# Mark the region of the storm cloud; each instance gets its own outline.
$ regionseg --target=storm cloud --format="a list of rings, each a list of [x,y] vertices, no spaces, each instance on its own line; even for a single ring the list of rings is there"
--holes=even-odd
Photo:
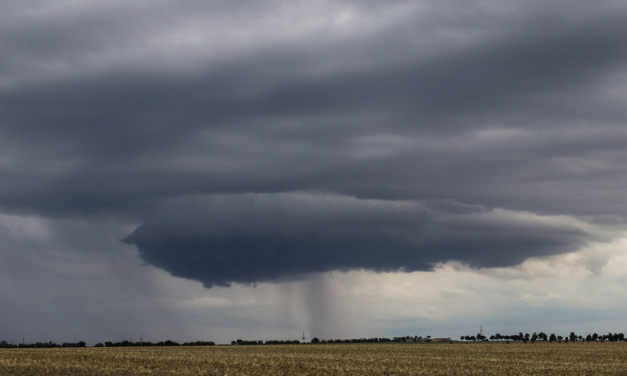
[[[623,188],[627,185],[626,68],[627,60],[627,7],[619,2],[475,2],[317,2],[302,4],[274,1],[231,3],[189,1],[156,1],[149,6],[131,2],[37,4],[42,11],[32,13],[23,3],[7,2],[0,26],[0,151],[0,207],[3,212],[91,221],[102,218],[138,226],[124,241],[137,247],[144,261],[180,277],[201,281],[207,286],[290,280],[311,273],[339,270],[404,271],[430,270],[436,264],[453,260],[479,268],[516,265],[530,258],[577,251],[592,241],[608,240],[624,225],[627,209]]]
[[[153,213],[126,241],[137,246],[143,259],[178,276],[199,280],[207,286],[228,285],[232,282],[249,283],[285,280],[311,273],[362,269],[380,272],[429,270],[442,260],[455,260],[471,265],[490,267],[515,265],[532,256],[546,256],[576,249],[586,237],[592,238],[585,230],[561,218],[542,218],[503,211],[490,211],[458,205],[457,210],[445,212],[411,201],[363,200],[342,196],[295,194],[242,194],[238,195],[199,197],[172,200]]]

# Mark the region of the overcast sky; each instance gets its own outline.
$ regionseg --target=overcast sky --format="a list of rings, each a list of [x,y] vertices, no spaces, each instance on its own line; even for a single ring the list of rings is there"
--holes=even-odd
[[[177,340],[294,339],[302,334],[327,338],[415,335],[473,335],[482,324],[487,333],[626,331],[627,288],[627,37],[627,4],[621,1],[308,1],[79,1],[7,0],[0,2],[0,300],[0,341],[59,341]]]

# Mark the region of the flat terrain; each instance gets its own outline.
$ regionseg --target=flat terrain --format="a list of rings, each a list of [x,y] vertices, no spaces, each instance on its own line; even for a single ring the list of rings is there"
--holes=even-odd
[[[592,375],[627,375],[627,343],[534,343],[483,343],[479,344],[449,343],[344,344],[310,345],[183,347],[46,349],[0,349],[0,375],[362,375]]]

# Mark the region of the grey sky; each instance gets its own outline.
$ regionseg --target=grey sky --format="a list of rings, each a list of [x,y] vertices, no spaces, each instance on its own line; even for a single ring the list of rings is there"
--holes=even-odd
[[[0,210],[12,221],[51,221],[45,249],[30,237],[5,230],[3,251],[9,269],[27,271],[33,265],[10,256],[17,252],[50,259],[50,270],[41,265],[40,276],[51,272],[65,250],[81,251],[95,259],[134,252],[147,265],[210,287],[241,283],[293,283],[313,273],[361,271],[388,272],[428,271],[441,263],[456,262],[476,268],[516,268],[530,258],[555,257],[621,238],[627,212],[624,188],[627,184],[626,120],[627,6],[621,2],[550,1],[438,1],[324,1],[308,2],[106,1],[4,1],[0,10]],[[115,234],[117,242],[90,246],[108,234]],[[152,294],[149,282],[133,294]],[[6,274],[8,295],[16,280]],[[107,262],[106,273],[115,273],[115,267]],[[55,223],[73,223],[60,230]]]

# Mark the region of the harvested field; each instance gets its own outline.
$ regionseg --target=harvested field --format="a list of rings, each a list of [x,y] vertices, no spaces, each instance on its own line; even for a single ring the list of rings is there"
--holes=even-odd
[[[405,343],[401,344],[351,344],[260,346],[110,348],[0,349],[0,375],[326,375],[530,375],[599,375],[606,374],[627,375],[627,343],[526,343],[486,343],[476,344],[454,343]]]

